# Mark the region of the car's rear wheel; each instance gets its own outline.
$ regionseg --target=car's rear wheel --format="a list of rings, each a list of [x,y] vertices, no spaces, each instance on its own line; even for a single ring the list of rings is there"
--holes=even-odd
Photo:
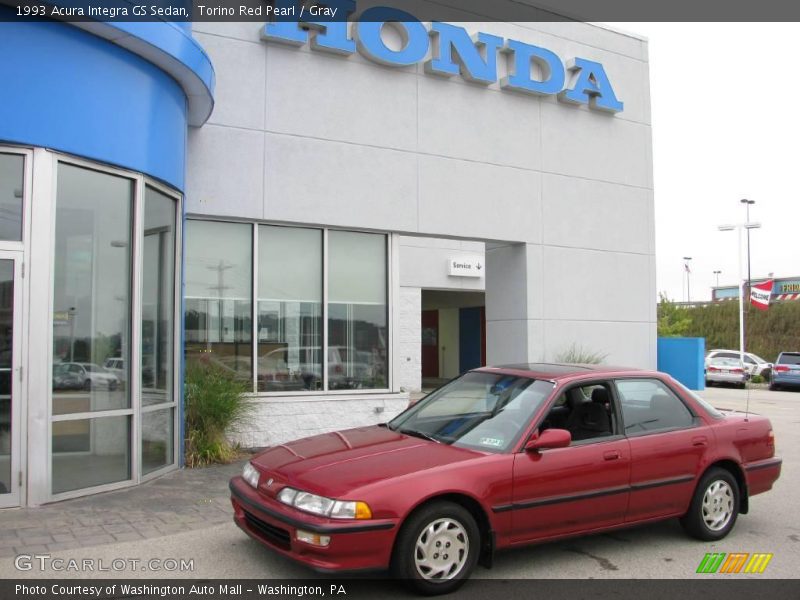
[[[729,471],[719,468],[712,468],[702,477],[693,497],[689,510],[681,519],[681,524],[690,535],[700,540],[711,541],[722,539],[732,530],[738,516],[740,503],[740,493],[737,481]]]
[[[91,380],[90,379],[86,379],[83,384],[83,389],[87,391],[90,391],[92,388]]]
[[[409,517],[398,535],[392,559],[392,572],[394,576],[405,581],[413,590],[426,595],[435,595],[449,593],[460,587],[473,571],[477,562],[480,546],[480,531],[471,513],[461,506],[452,502],[441,501],[424,506]]]

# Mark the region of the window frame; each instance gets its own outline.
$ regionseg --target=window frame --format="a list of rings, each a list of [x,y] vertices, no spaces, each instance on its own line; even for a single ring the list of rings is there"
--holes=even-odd
[[[251,390],[246,396],[256,399],[262,398],[267,399],[287,398],[291,399],[316,398],[322,395],[329,396],[360,396],[392,393],[394,384],[394,339],[395,321],[393,292],[398,275],[394,267],[396,261],[395,236],[390,232],[379,231],[357,228],[274,222],[231,217],[227,218],[193,214],[187,214],[184,220],[223,223],[235,223],[246,224],[251,227],[251,267],[251,346],[252,368]],[[258,316],[259,225],[307,229],[313,229],[322,232],[322,390],[270,391],[259,391],[257,379],[258,369],[258,346],[257,342]],[[387,386],[382,388],[358,389],[329,389],[328,372],[329,320],[329,253],[328,248],[330,231],[339,231],[380,235],[384,238],[385,250],[386,282],[387,370]],[[180,349],[181,356],[184,356],[184,345],[182,341]],[[185,319],[185,315],[182,311],[180,319]],[[185,324],[182,320],[182,329]]]
[[[697,413],[684,399],[682,395],[677,391],[666,381],[658,377],[651,375],[645,376],[634,376],[616,377],[612,379],[615,394],[618,400],[623,436],[628,438],[673,432],[674,431],[683,431],[696,428],[702,425],[701,417]],[[676,398],[687,411],[691,418],[690,424],[684,427],[672,427],[629,433],[625,432],[625,426],[624,413],[622,405],[622,396],[618,388],[618,383],[625,381],[654,381],[659,383]]]
[[[559,389],[554,390],[552,401],[543,413],[528,437],[528,442],[533,434],[539,431],[542,424],[561,396],[565,396],[573,389],[602,385],[608,390],[611,400],[611,407],[612,427],[617,431],[612,431],[611,435],[580,440],[571,440],[569,448],[610,441],[615,441],[625,438],[624,429],[624,423],[622,419],[620,400],[613,380],[609,378],[598,378],[572,382]],[[568,405],[567,399],[563,405]]]
[[[141,426],[142,414],[151,411],[141,403],[141,338],[144,213],[145,193],[148,186],[175,200],[176,220],[174,263],[174,315],[183,315],[182,285],[183,281],[182,256],[183,241],[184,197],[182,193],[142,173],[54,151],[39,149],[36,169],[49,168],[49,226],[54,233],[56,224],[58,170],[60,163],[130,180],[133,184],[131,219],[131,246],[129,349],[128,392],[130,396],[129,408],[53,415],[53,385],[48,382],[45,401],[47,414],[45,487],[42,492],[48,503],[134,486],[179,468],[182,464],[182,428],[183,342],[182,327],[177,321],[173,329],[173,386],[172,402],[156,405],[157,410],[171,407],[173,423],[173,462],[145,475],[142,468],[141,443]],[[124,416],[130,417],[130,437],[128,451],[130,458],[130,477],[124,480],[56,493],[52,492],[52,428],[54,422],[109,418]],[[48,287],[48,314],[46,360],[52,373],[53,351],[54,281],[51,275]],[[55,250],[55,234],[49,239],[48,252],[51,269]],[[45,168],[44,161],[49,163]]]

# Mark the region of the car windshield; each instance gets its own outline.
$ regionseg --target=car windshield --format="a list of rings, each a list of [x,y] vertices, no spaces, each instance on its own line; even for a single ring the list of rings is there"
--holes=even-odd
[[[778,362],[781,364],[796,365],[800,365],[800,353],[783,353],[780,357]]]
[[[511,375],[480,372],[470,372],[434,392],[397,417],[389,423],[389,429],[447,444],[491,452],[506,452],[517,441],[534,414],[553,390],[553,382]]]

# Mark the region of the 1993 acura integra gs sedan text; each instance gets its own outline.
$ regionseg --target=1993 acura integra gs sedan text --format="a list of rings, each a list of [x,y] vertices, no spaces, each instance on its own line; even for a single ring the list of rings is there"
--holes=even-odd
[[[701,540],[719,540],[731,531],[739,513],[747,513],[751,496],[770,490],[781,472],[769,419],[750,414],[719,411],[663,373],[586,366],[533,364],[473,370],[440,388],[386,424],[320,435],[269,448],[247,463],[241,476],[230,481],[236,523],[253,538],[282,554],[318,570],[329,572],[386,568],[424,594],[446,593],[460,586],[478,563],[490,567],[494,550],[679,516],[687,533]]]

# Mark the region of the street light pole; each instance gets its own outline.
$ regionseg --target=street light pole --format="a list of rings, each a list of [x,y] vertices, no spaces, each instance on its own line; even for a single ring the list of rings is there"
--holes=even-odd
[[[736,229],[738,233],[738,266],[739,288],[739,337],[740,367],[744,373],[744,319],[743,315],[744,311],[744,301],[743,297],[744,293],[744,284],[742,258],[742,229],[748,230],[762,227],[759,223],[753,223],[747,222],[747,223],[732,225],[722,225],[718,227],[718,231],[731,231]]]
[[[751,266],[750,243],[750,228],[747,228],[747,275],[747,283],[748,291],[750,290],[751,282]],[[745,199],[741,199],[740,203],[744,204],[746,208],[746,219],[745,223],[748,224],[750,223],[749,213],[749,209],[751,205],[755,204],[754,200]]]
[[[691,303],[690,286],[690,270],[689,263],[692,259],[692,257],[684,256],[683,259],[685,262],[685,268],[687,284],[687,303]]]
[[[720,275],[722,271],[720,270],[714,270],[713,273],[716,277],[716,287],[719,287],[719,275]]]

